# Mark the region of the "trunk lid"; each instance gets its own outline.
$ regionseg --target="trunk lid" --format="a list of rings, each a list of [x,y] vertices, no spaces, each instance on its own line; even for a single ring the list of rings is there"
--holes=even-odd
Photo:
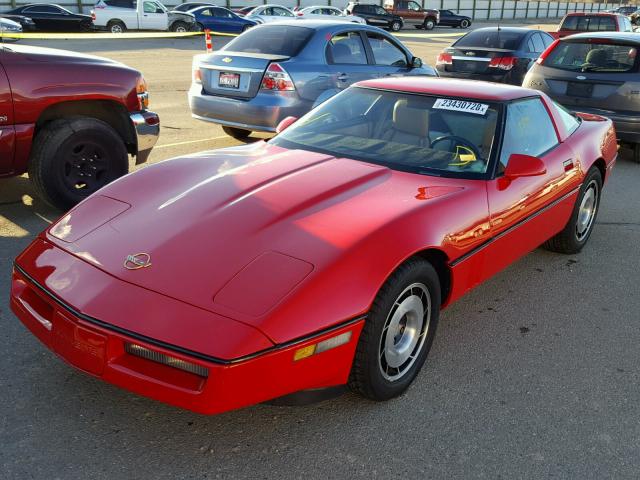
[[[221,51],[212,55],[206,56],[199,62],[204,93],[214,95],[229,97],[250,99],[257,95],[265,72],[270,63],[286,61],[290,57],[282,55]]]

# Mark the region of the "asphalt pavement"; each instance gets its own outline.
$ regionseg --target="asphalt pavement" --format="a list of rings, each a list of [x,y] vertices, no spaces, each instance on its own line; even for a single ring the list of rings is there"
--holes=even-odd
[[[306,407],[281,407],[260,405],[212,417],[190,413],[126,392],[73,370],[48,351],[20,324],[7,307],[12,259],[60,213],[37,199],[26,177],[0,180],[0,299],[0,335],[2,359],[0,371],[0,480],[32,479],[377,478],[474,478],[507,479],[574,478],[579,479],[638,478],[640,464],[640,165],[631,163],[629,151],[623,151],[603,194],[601,209],[590,242],[581,254],[565,256],[537,249],[444,311],[428,363],[406,394],[385,404],[368,401],[351,394]],[[150,161],[239,143],[224,135],[220,127],[191,120],[186,100],[192,55],[203,51],[203,39],[86,42],[63,41],[30,43],[93,53],[120,60],[142,71],[150,83],[151,107],[161,114],[162,135]],[[425,62],[433,64],[436,55],[453,37],[420,37],[420,33],[402,39]],[[215,38],[214,47],[227,40]]]

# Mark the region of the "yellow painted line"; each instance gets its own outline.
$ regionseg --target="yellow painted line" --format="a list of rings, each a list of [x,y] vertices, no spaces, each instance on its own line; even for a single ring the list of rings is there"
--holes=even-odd
[[[203,32],[126,32],[118,34],[110,33],[89,32],[83,33],[46,33],[31,32],[27,33],[4,33],[2,37],[9,38],[43,40],[85,40],[90,39],[94,40],[117,39],[144,39],[167,38],[177,38],[203,35]]]
[[[189,144],[198,143],[216,140],[228,138],[233,138],[228,136],[224,136],[214,137],[210,138],[186,141],[167,144],[158,145],[153,148],[155,149],[166,148]]]

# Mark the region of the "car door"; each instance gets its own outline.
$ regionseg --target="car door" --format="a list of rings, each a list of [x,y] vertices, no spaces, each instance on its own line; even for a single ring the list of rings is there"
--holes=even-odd
[[[366,32],[367,45],[370,51],[375,67],[372,69],[373,77],[404,76],[411,70],[410,66],[411,60],[406,53],[398,44],[393,37],[382,32]]]
[[[333,35],[327,45],[325,53],[331,80],[330,82],[333,88],[338,91],[342,90],[354,83],[363,80],[369,79],[374,77],[373,73],[374,69],[369,63],[364,42],[360,32],[356,30],[347,30]]]
[[[147,0],[143,2],[143,12],[142,17],[140,20],[140,28],[146,30],[168,30],[168,16],[165,10],[158,4],[156,2]]]
[[[487,190],[490,214],[490,226],[491,240],[486,247],[483,277],[487,278],[501,270],[557,233],[565,226],[573,209],[581,179],[577,160],[567,141],[560,143],[556,128],[542,99],[538,96],[507,103],[504,133],[495,179],[489,181]],[[536,156],[543,161],[546,171],[541,175],[508,179],[503,174],[511,155],[515,153]]]
[[[13,167],[15,139],[13,104],[12,96],[7,76],[1,64],[0,65],[0,174],[8,173],[12,171]],[[0,61],[5,52],[0,49]]]
[[[367,11],[371,13],[370,17],[368,19],[368,24],[381,27],[387,27],[389,24],[389,13],[380,6],[376,5],[367,5],[368,9]]]
[[[218,31],[223,32],[230,32],[234,33],[242,31],[242,26],[240,20],[235,17],[231,12],[227,10],[222,8],[217,7],[211,9],[213,16],[216,20],[217,26]]]
[[[412,0],[404,1],[398,2],[397,1],[398,5],[403,4],[403,9],[397,13],[402,16],[406,24],[413,25],[422,25],[424,22],[424,13],[420,5],[416,2]]]
[[[35,5],[24,9],[22,14],[30,18],[35,22],[38,29],[47,31],[56,30],[57,23],[52,15],[53,7],[46,5]]]
[[[449,10],[440,10],[440,18],[439,25],[442,26],[452,26],[457,25],[457,21],[454,16],[453,12]]]

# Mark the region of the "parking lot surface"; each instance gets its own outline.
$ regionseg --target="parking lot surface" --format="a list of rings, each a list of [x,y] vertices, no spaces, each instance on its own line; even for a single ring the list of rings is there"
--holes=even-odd
[[[150,478],[166,479],[235,478],[637,478],[640,467],[640,313],[640,166],[630,162],[631,153],[623,149],[603,197],[595,231],[582,254],[563,256],[538,249],[443,312],[438,333],[425,368],[405,395],[386,403],[373,403],[351,394],[302,408],[260,405],[213,417],[200,416],[133,395],[75,371],[46,349],[18,321],[7,308],[12,260],[38,233],[61,214],[36,198],[26,176],[0,180],[0,335],[3,357],[0,373],[0,479]],[[217,126],[192,120],[186,100],[192,55],[205,49],[202,37],[182,39],[28,42],[107,56],[141,70],[149,82],[152,109],[161,114],[161,137],[149,160],[155,162],[180,155],[238,144]],[[404,30],[399,38],[429,65],[459,30],[440,30],[435,35]],[[228,39],[215,37],[214,48],[220,48]]]

